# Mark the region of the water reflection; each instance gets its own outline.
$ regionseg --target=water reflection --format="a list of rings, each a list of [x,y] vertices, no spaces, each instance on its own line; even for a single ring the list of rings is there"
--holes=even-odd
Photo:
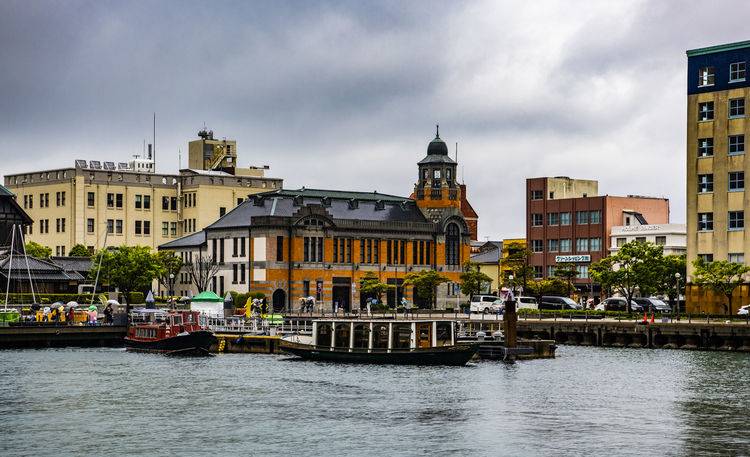
[[[750,356],[738,354],[563,347],[555,360],[530,361],[509,366],[499,363],[480,363],[468,368],[392,367],[295,362],[279,356],[229,354],[207,359],[178,359],[106,349],[78,350],[0,351],[0,382],[7,389],[0,407],[0,419],[8,431],[0,445],[3,455],[173,455],[177,454],[254,455],[514,455],[748,455],[747,423],[750,404]]]

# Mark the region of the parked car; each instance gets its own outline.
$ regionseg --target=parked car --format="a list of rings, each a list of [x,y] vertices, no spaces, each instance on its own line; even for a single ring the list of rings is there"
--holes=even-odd
[[[671,313],[671,308],[668,304],[661,300],[656,298],[636,298],[632,300],[643,307],[643,310],[650,312],[652,311],[656,313]]]
[[[573,300],[568,297],[550,296],[542,296],[540,301],[538,305],[538,309],[562,310],[565,309],[582,309],[582,306]]]
[[[516,303],[517,309],[524,309],[522,308],[531,309],[538,309],[539,307],[537,300],[534,297],[520,296],[516,298]]]
[[[494,313],[498,311],[496,301],[502,303],[498,296],[490,295],[476,295],[472,297],[470,303],[470,311],[473,313]]]
[[[740,315],[746,315],[750,314],[750,304],[740,307],[737,314]]]
[[[603,309],[607,311],[627,311],[627,302],[626,298],[622,297],[611,297],[604,300],[596,309]],[[630,304],[630,308],[632,312],[643,312],[643,306],[639,304],[634,300],[631,300]]]

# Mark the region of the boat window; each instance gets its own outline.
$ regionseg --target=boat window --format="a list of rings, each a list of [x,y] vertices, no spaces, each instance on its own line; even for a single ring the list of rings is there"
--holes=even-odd
[[[369,344],[369,324],[358,324],[354,326],[354,348],[359,348],[364,349],[368,348]],[[386,330],[386,336],[387,334],[387,328]]]
[[[393,324],[393,342],[392,347],[395,349],[409,349],[411,346],[411,324]]]
[[[317,327],[317,346],[326,346],[330,347],[331,343],[331,337],[332,333],[331,324],[327,323],[319,323]]]
[[[342,348],[349,348],[350,344],[350,323],[342,323],[336,325],[335,347]]]
[[[451,346],[451,322],[438,322],[436,325],[436,346]]]
[[[417,344],[419,348],[430,348],[432,344],[432,323],[418,323],[417,326],[417,335],[418,337]]]
[[[173,317],[172,315],[172,325],[182,325],[182,316],[178,315],[174,315]]]
[[[373,349],[388,349],[388,336],[389,332],[387,324],[373,324]]]

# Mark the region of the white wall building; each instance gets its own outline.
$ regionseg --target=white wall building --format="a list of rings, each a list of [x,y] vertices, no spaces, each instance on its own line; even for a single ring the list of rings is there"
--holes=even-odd
[[[663,246],[665,255],[679,255],[686,254],[686,224],[667,224],[639,225],[637,219],[634,224],[623,226],[613,226],[611,230],[609,253],[616,253],[620,247],[626,243],[633,241],[646,241]]]

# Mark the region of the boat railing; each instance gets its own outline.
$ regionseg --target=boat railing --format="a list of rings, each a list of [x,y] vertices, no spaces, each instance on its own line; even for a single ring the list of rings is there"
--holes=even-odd
[[[201,326],[205,327],[216,333],[242,333],[272,335],[294,333],[310,333],[312,329],[311,321],[304,319],[286,319],[281,322],[276,322],[258,317],[248,319],[237,317],[224,318],[201,316],[200,321]]]

